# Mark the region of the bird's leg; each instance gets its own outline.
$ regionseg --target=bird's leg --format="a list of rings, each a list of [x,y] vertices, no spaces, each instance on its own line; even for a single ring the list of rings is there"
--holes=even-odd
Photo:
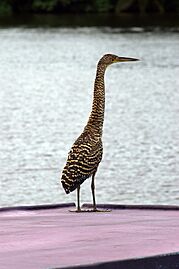
[[[77,206],[75,210],[69,210],[69,212],[78,212],[76,213],[82,212],[80,205],[80,184],[77,188]]]
[[[80,212],[81,211],[80,204],[80,184],[77,188],[77,212]]]
[[[112,210],[106,209],[97,209],[95,197],[95,183],[94,185],[95,176],[96,172],[94,172],[92,176],[91,188],[92,192],[93,200],[93,210],[91,211],[96,212],[109,212]]]
[[[97,210],[96,206],[95,195],[95,186],[94,181],[96,172],[94,172],[92,176],[91,188],[92,192],[93,202],[93,210],[96,211]]]
[[[110,212],[110,210],[106,209],[102,210],[104,209],[101,210],[97,209],[96,205],[95,196],[95,186],[94,182],[96,171],[94,174],[93,172],[92,178],[91,187],[93,199],[93,210],[87,209],[82,210],[80,206],[80,184],[77,188],[77,206],[76,210],[68,210],[71,212],[83,213],[84,212]]]

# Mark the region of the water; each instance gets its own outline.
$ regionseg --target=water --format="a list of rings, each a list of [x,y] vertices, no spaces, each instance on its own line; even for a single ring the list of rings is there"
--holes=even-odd
[[[179,107],[179,82],[178,78],[179,66],[179,41],[177,32],[145,31],[141,28],[133,28],[127,31],[102,27],[98,28],[22,28],[0,28],[0,37],[0,128],[0,206],[23,204],[57,203],[75,201],[76,193],[65,195],[60,183],[60,174],[66,160],[67,154],[73,142],[83,129],[91,109],[92,95],[96,64],[100,56],[107,52],[112,52],[119,55],[140,58],[140,62],[117,64],[108,68],[106,75],[106,108],[103,140],[104,144],[104,151],[103,160],[96,175],[97,195],[97,202],[104,203],[179,204]],[[90,179],[82,185],[82,202],[91,202]]]

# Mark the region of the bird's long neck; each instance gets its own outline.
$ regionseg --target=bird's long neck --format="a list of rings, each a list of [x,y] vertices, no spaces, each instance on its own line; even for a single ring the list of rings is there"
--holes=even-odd
[[[98,63],[95,81],[94,86],[93,102],[92,109],[86,128],[91,128],[95,131],[101,136],[102,134],[103,123],[104,119],[105,101],[105,93],[104,76],[106,68],[106,66],[102,65],[99,63]]]

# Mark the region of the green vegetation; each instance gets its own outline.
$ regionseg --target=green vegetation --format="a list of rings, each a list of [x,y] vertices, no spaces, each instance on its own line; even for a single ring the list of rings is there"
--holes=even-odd
[[[0,5],[0,14],[6,14],[4,15],[11,13],[12,13],[12,9],[9,3],[7,3],[9,2],[5,0],[1,0]]]
[[[104,12],[113,13],[129,12],[140,13],[157,12],[161,13],[168,12],[179,12],[179,0],[118,0],[88,0],[90,1],[84,0],[0,0],[0,14],[18,13],[22,13],[26,12],[31,13],[77,13],[96,13],[94,12],[100,13]]]

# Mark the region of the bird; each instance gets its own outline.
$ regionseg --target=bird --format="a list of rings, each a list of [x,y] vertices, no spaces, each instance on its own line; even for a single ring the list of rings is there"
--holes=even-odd
[[[83,182],[88,178],[92,177],[91,183],[91,187],[93,203],[93,209],[90,211],[101,211],[97,209],[95,194],[95,176],[99,165],[102,159],[103,153],[103,149],[102,138],[104,117],[105,107],[105,83],[104,79],[106,68],[112,64],[115,63],[131,61],[136,61],[139,59],[126,57],[122,57],[112,54],[104,54],[100,59],[97,64],[96,75],[94,85],[93,97],[92,108],[89,118],[85,127],[82,133],[76,140],[72,146],[68,154],[67,160],[62,172],[61,181],[63,187],[67,195],[77,189],[77,206],[75,212],[81,212],[83,211],[80,206],[80,187]]]

